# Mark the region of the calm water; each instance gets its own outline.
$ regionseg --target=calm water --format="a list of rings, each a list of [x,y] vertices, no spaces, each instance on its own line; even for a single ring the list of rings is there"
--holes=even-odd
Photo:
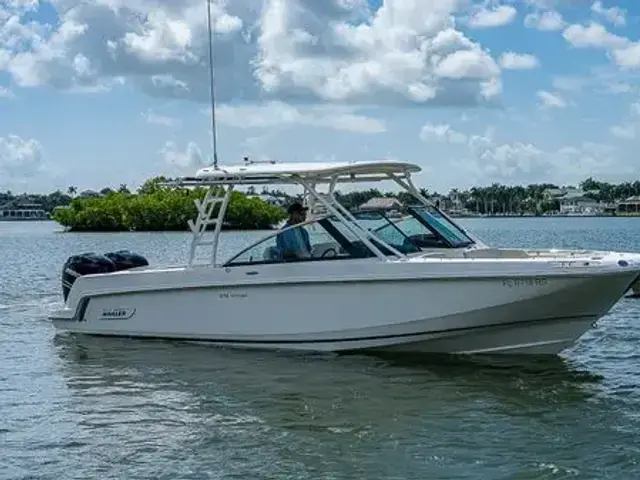
[[[640,300],[625,299],[572,349],[557,360],[510,362],[292,354],[238,351],[176,343],[133,340],[87,339],[77,340],[57,335],[44,317],[60,303],[59,269],[68,255],[88,250],[103,251],[126,248],[142,253],[154,263],[184,262],[188,237],[183,234],[59,234],[52,223],[0,223],[0,479],[285,479],[379,479],[490,478],[495,479],[592,478],[640,478]],[[462,219],[488,242],[506,246],[586,247],[640,251],[640,219]],[[258,234],[226,234],[222,247],[226,257]]]

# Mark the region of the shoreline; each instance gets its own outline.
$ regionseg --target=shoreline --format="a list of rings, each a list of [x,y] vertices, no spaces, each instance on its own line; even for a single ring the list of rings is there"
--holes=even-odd
[[[2,219],[0,224],[17,223],[21,224],[40,223],[53,223],[61,228],[55,232],[62,234],[70,233],[75,234],[93,234],[97,233],[102,234],[141,233],[192,233],[186,225],[184,229],[150,230],[68,230],[53,219],[27,219],[16,220]],[[636,218],[640,219],[640,215],[597,215],[593,214],[587,215],[566,215],[562,214],[552,215],[511,215],[507,214],[505,215],[448,215],[454,219],[514,219],[518,218],[527,219],[579,218]],[[274,231],[279,228],[275,226],[271,228],[223,228],[221,232],[257,232]]]
[[[605,215],[601,214],[575,215],[565,214],[543,215],[519,215],[515,214],[495,215],[448,215],[452,218],[465,218],[463,219],[474,218],[482,219],[491,218],[542,218],[640,218],[640,214],[636,215]]]

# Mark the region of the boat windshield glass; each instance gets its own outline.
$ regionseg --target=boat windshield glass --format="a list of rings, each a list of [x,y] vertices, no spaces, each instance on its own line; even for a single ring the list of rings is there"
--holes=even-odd
[[[462,229],[446,217],[437,209],[433,207],[420,205],[421,206],[412,206],[407,209],[414,217],[418,219],[440,238],[452,247],[457,248],[468,246],[475,243],[473,239]]]
[[[256,243],[248,247],[226,262],[224,266],[236,266],[254,264],[292,262],[337,259],[368,258],[375,255],[369,248],[338,219],[329,216],[325,216],[316,220],[293,226],[288,226]],[[392,252],[383,252],[388,255]]]
[[[419,206],[406,208],[394,215],[382,211],[366,212],[361,212],[354,215],[362,225],[366,227],[387,243],[395,247],[402,246],[403,251],[419,250],[427,248],[459,248],[474,244],[473,240],[461,229],[450,221],[436,209],[432,207]]]
[[[373,257],[375,253],[351,231],[348,225],[334,216],[325,216],[315,220],[294,226],[288,226],[255,244],[248,247],[226,262],[225,266],[235,266],[262,263],[273,263],[339,259],[351,259]],[[368,230],[385,243],[404,254],[417,253],[424,249],[435,248],[458,248],[472,244],[473,240],[436,210],[425,207],[410,207],[394,215],[387,215],[383,211],[361,212],[352,214],[359,225]],[[393,255],[392,251],[385,247],[378,241],[369,239],[384,255]]]
[[[449,246],[415,216],[407,212],[394,215],[389,215],[381,211],[359,213],[353,214],[358,222],[373,233],[379,238],[404,253],[411,253],[418,252],[424,248],[445,248]]]

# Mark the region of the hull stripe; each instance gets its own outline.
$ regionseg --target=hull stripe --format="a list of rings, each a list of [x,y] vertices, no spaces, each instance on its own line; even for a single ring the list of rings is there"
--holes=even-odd
[[[263,344],[267,345],[280,344],[286,345],[361,342],[380,340],[406,339],[428,335],[437,335],[449,333],[457,333],[490,329],[499,329],[504,327],[523,326],[528,324],[586,319],[596,320],[600,315],[596,314],[584,314],[586,315],[547,318],[482,325],[478,326],[462,327],[432,331],[426,331],[409,333],[358,337],[307,339],[294,340],[288,339],[246,339],[212,338],[201,338],[196,336],[162,335],[132,333],[88,332],[76,330],[69,330],[69,332],[95,336],[134,337],[168,340],[194,341],[227,344]]]

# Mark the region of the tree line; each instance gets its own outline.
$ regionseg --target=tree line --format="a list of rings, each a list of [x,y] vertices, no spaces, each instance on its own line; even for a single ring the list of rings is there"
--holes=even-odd
[[[87,190],[81,192],[74,186],[70,186],[65,193],[59,190],[48,194],[31,194],[15,195],[9,191],[0,194],[0,203],[7,207],[27,203],[37,203],[58,222],[70,229],[89,230],[97,228],[110,230],[127,229],[151,229],[184,230],[187,219],[195,217],[196,211],[192,200],[203,196],[203,190],[171,189],[159,185],[166,177],[157,177],[146,181],[134,194],[124,183],[116,188],[106,187],[99,191]],[[457,208],[480,214],[503,213],[543,213],[559,209],[558,200],[544,194],[548,189],[575,188],[551,183],[533,184],[525,186],[511,186],[495,183],[489,186],[466,189],[452,189],[445,195],[421,188],[422,195],[439,202],[442,207],[449,210]],[[276,224],[284,215],[284,210],[256,198],[250,198],[258,192],[250,186],[247,197],[236,191],[229,213],[229,222],[242,228],[260,228],[275,220]],[[616,184],[598,181],[590,177],[577,185],[587,197],[599,202],[613,204],[631,196],[640,195],[640,181],[626,182]],[[358,207],[372,198],[380,197],[395,198],[404,204],[416,201],[406,192],[388,192],[372,188],[348,192],[336,192],[336,197],[346,207],[352,209]],[[301,196],[292,196],[282,191],[264,188],[260,193],[279,198],[283,205]],[[56,207],[70,207],[61,210]]]
[[[122,188],[104,193],[99,196],[85,196],[72,199],[68,206],[53,210],[52,218],[68,230],[77,232],[152,231],[183,231],[188,229],[188,220],[196,218],[197,212],[194,200],[203,198],[206,192],[205,188],[188,189],[184,188],[170,188],[160,184],[168,180],[162,176],[146,181],[136,194]],[[237,191],[232,194],[225,217],[224,229],[267,229],[285,218],[285,211],[262,200]],[[214,210],[214,216],[220,208],[218,204]],[[222,195],[222,188],[217,194]]]
[[[510,186],[497,183],[483,187],[473,187],[469,189],[452,189],[446,195],[424,189],[420,189],[422,195],[434,201],[439,202],[441,207],[449,210],[457,208],[480,214],[491,214],[508,213],[517,214],[532,213],[541,214],[551,211],[558,211],[560,207],[558,199],[544,193],[550,190],[581,190],[587,198],[607,204],[612,204],[640,194],[640,181],[628,182],[617,184],[597,181],[590,177],[575,186],[568,186],[551,183],[532,184],[524,186]],[[372,188],[370,189],[343,193],[337,192],[336,197],[346,208],[356,208],[372,198],[395,198],[403,204],[416,202],[408,192],[393,193]],[[283,191],[266,189],[262,192],[278,197],[287,196]]]

